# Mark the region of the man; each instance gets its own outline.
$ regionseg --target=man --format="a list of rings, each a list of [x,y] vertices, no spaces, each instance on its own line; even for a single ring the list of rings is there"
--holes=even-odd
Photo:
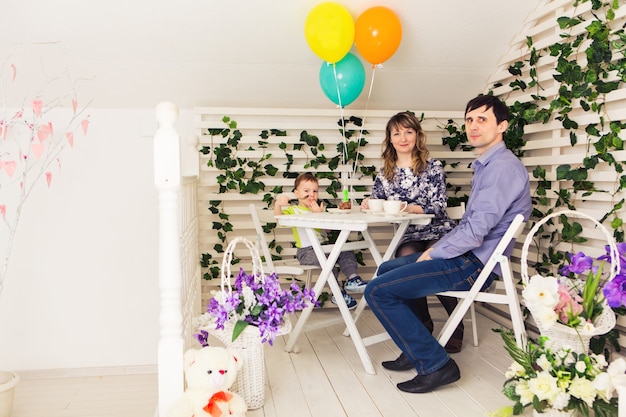
[[[531,203],[528,172],[516,156],[504,146],[503,135],[508,126],[509,111],[505,104],[496,97],[482,94],[468,102],[465,112],[465,126],[468,139],[478,156],[472,165],[474,172],[471,190],[465,213],[458,226],[444,236],[432,247],[423,252],[387,261],[379,267],[377,277],[369,282],[365,291],[365,297],[372,310],[403,353],[394,361],[382,362],[383,367],[392,370],[416,369],[418,375],[411,380],[397,384],[400,390],[413,393],[430,392],[441,386],[452,383],[461,378],[459,368],[407,304],[410,300],[449,290],[469,290],[501,238],[516,215],[521,213],[527,221],[531,211]],[[490,285],[496,274],[491,274],[485,286]]]

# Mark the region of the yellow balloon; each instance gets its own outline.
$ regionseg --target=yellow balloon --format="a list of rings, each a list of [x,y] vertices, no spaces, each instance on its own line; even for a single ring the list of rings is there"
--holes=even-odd
[[[313,8],[307,17],[304,30],[307,43],[313,52],[323,60],[331,63],[335,63],[341,60],[349,51],[354,41],[355,31],[355,25],[352,16],[348,10],[343,6],[333,2],[326,2],[318,5]]]

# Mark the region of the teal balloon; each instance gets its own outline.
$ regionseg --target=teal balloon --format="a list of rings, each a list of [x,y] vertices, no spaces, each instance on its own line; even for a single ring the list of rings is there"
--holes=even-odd
[[[358,57],[351,53],[347,53],[347,55],[339,61],[334,64],[324,62],[321,67],[319,77],[321,88],[325,95],[334,103],[343,107],[348,105],[354,101],[362,92],[366,79],[365,69]]]

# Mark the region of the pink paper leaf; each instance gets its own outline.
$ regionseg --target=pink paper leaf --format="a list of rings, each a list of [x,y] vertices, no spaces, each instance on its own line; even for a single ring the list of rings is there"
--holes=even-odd
[[[3,168],[9,177],[10,178],[12,178],[16,168],[16,162],[13,160],[9,161],[5,161],[3,165]]]
[[[48,121],[48,124],[44,124],[40,126],[38,131],[37,134],[38,137],[40,142],[42,142],[50,136],[53,132],[52,123]]]
[[[86,136],[89,125],[89,120],[90,119],[86,118],[82,120],[81,124],[84,135]]]
[[[16,66],[13,64],[11,64],[11,67],[13,72],[12,81],[15,81],[16,75]]]
[[[72,99],[72,106],[74,114],[76,113],[77,107],[77,101],[76,99]]]
[[[43,105],[43,102],[40,100],[34,100],[31,102],[31,106],[36,117],[38,117],[40,116]]]
[[[1,205],[0,206],[0,213],[5,220],[6,218],[6,206],[7,205],[3,204]]]
[[[48,172],[45,173],[47,183],[48,187],[50,187],[52,179],[52,173],[48,171]]]
[[[74,137],[73,132],[67,132],[66,134],[66,138],[70,146],[73,147],[74,141]]]
[[[40,158],[42,154],[45,149],[45,144],[41,143],[37,144],[38,143],[33,143],[31,146],[31,150],[32,150],[34,155],[37,160],[40,159]]]

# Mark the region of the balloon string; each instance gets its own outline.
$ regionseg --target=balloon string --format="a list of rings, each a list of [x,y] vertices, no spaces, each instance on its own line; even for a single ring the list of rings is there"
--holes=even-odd
[[[359,158],[360,149],[360,145],[362,137],[365,124],[364,120],[366,119],[364,115],[362,122],[361,127],[359,131],[359,135],[356,150],[356,154],[355,161],[353,165],[352,175],[356,174],[357,167]],[[376,69],[377,65],[372,65],[372,76],[370,84],[367,98],[365,108],[365,115],[368,109],[372,91],[375,77]]]
[[[347,145],[345,133],[345,129],[344,110],[341,99],[341,94],[340,92],[338,78],[337,80],[336,64],[333,63],[333,70],[335,81],[336,89],[338,100],[338,104],[340,109],[341,123],[343,138],[343,153],[342,157],[343,161],[342,162],[345,166],[347,162]]]

